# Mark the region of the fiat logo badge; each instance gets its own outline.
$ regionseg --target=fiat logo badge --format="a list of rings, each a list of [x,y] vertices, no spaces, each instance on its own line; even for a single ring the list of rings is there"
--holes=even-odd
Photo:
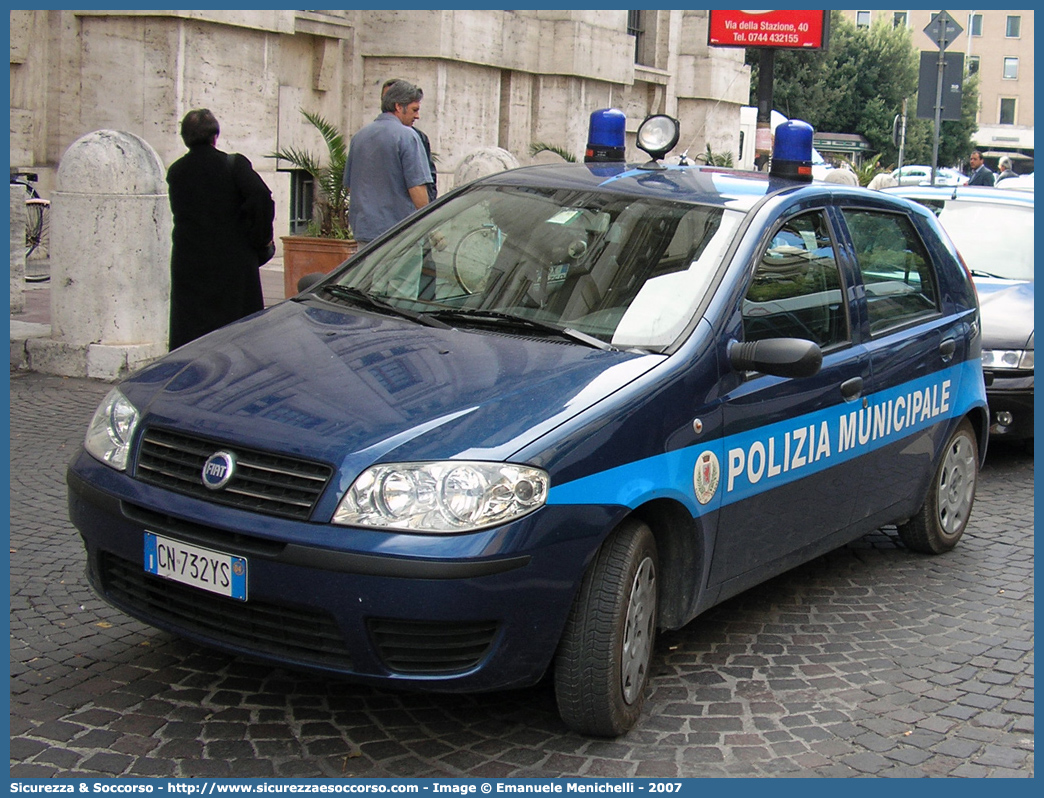
[[[210,456],[203,465],[201,476],[203,485],[210,490],[219,490],[226,486],[234,475],[236,463],[235,457],[231,452],[219,451]]]

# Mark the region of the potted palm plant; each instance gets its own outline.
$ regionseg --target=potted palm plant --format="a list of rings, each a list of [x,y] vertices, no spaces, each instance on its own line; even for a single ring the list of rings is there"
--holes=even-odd
[[[288,297],[297,294],[297,282],[303,276],[317,272],[328,273],[357,251],[358,245],[354,239],[348,223],[349,195],[342,182],[347,150],[344,137],[336,127],[318,114],[302,110],[302,115],[320,134],[327,147],[325,166],[312,152],[294,147],[283,148],[269,156],[283,160],[311,175],[314,189],[313,204],[313,217],[304,235],[283,236],[284,295]]]

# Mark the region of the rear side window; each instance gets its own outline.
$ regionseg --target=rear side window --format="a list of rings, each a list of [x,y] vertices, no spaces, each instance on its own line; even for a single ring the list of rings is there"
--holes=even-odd
[[[743,323],[745,340],[752,341],[774,338],[792,337],[810,340],[824,348],[849,341],[848,324],[839,272],[827,223],[821,212],[813,212],[790,219],[777,229],[757,265],[753,281],[743,302]]]
[[[850,209],[843,212],[854,244],[858,265],[865,288],[871,333],[875,334],[938,314],[938,291],[930,259],[920,239],[909,220],[905,216],[880,212]]]

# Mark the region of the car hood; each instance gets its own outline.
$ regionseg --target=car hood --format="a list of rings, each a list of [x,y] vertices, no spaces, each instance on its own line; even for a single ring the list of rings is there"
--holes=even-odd
[[[1025,349],[1034,332],[1034,309],[1033,282],[997,278],[975,277],[974,281],[979,298],[983,331],[982,339],[984,349]]]
[[[235,444],[323,461],[355,473],[375,462],[462,458],[500,460],[632,381],[666,358],[660,355],[605,351],[551,340],[427,327],[395,318],[333,310],[327,306],[291,301],[218,331],[175,351],[122,384],[124,393],[143,413],[143,422]]]

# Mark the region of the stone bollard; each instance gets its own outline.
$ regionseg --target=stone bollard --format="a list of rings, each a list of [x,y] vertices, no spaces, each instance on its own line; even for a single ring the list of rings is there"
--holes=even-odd
[[[11,314],[23,312],[25,299],[24,295],[26,222],[25,211],[25,204],[26,194],[24,186],[13,184],[9,187],[11,191],[10,200],[10,310]]]
[[[473,180],[503,171],[519,167],[519,161],[508,151],[498,147],[485,147],[474,150],[462,159],[454,173],[454,188]]]
[[[169,264],[172,226],[163,163],[153,148],[144,139],[126,132],[100,129],[75,140],[62,157],[51,202],[50,247],[51,265],[51,338],[26,342],[31,369],[48,373],[115,380],[167,352],[169,305]]]

